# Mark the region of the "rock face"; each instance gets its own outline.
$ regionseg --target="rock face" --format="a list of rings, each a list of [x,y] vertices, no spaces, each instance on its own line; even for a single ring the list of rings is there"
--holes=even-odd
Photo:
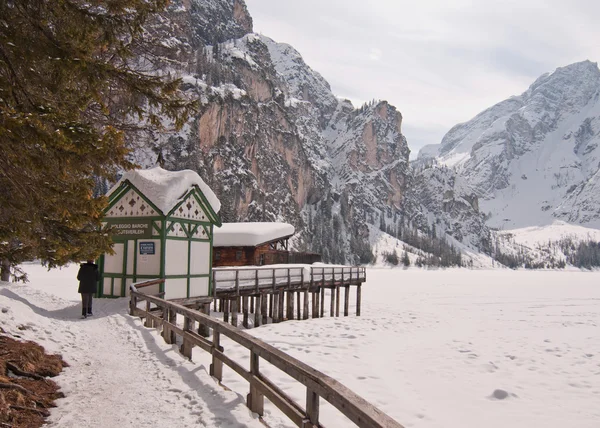
[[[440,232],[446,231],[471,246],[482,247],[490,232],[481,226],[482,216],[477,209],[477,199],[464,185],[457,185],[450,170],[432,179],[429,172],[413,170],[409,162],[409,150],[401,129],[402,117],[397,109],[384,101],[368,103],[356,110],[349,101],[336,98],[324,78],[305,63],[301,55],[292,47],[251,32],[251,19],[242,0],[175,1],[171,7],[170,20],[177,19],[177,31],[172,35],[187,57],[168,70],[181,76],[187,93],[202,100],[201,113],[177,135],[159,136],[137,149],[136,160],[145,165],[152,164],[159,153],[168,169],[190,168],[198,171],[222,201],[221,215],[225,221],[285,221],[293,224],[297,231],[293,245],[296,249],[320,252],[326,261],[353,263],[368,260],[370,256],[369,223],[390,232],[408,226],[427,231],[435,221]],[[168,16],[155,24],[155,32],[171,25]]]
[[[595,63],[585,61],[558,69],[537,79],[522,95],[510,98],[484,111],[468,122],[456,126],[450,130],[438,147],[427,147],[420,158],[435,157],[439,163],[454,168],[475,191],[482,200],[480,209],[490,216],[489,225],[508,229],[527,226],[549,224],[556,219],[593,227],[600,227],[600,204],[598,200],[600,189],[600,153],[598,146],[600,139],[600,71]]]

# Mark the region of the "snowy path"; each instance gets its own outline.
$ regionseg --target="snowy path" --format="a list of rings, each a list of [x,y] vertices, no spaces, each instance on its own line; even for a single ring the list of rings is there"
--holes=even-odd
[[[65,427],[145,427],[166,426],[189,427],[196,426],[219,427],[264,427],[246,407],[243,396],[219,387],[207,373],[207,367],[183,359],[175,347],[164,343],[155,331],[143,328],[138,320],[127,316],[127,302],[123,299],[116,300],[100,299],[94,301],[94,317],[82,320],[78,318],[80,307],[78,302],[63,299],[28,286],[0,286],[0,324],[4,330],[19,334],[25,339],[32,339],[46,347],[48,351],[62,354],[70,366],[56,379],[66,396],[51,413],[50,426]],[[73,270],[66,270],[67,275],[71,276]],[[73,283],[72,277],[65,279]],[[34,280],[41,289],[42,284]]]

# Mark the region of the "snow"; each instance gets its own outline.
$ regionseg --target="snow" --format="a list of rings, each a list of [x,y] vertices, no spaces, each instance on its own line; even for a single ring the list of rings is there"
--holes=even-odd
[[[597,428],[600,417],[600,336],[598,330],[600,303],[600,272],[558,271],[376,269],[370,267],[362,291],[362,317],[323,318],[266,325],[248,332],[334,378],[347,386],[407,427],[429,428],[444,427],[528,428],[533,426]],[[182,359],[175,346],[165,344],[154,330],[143,327],[140,321],[127,315],[127,299],[95,300],[95,318],[78,320],[79,307],[75,275],[78,266],[47,272],[38,265],[24,265],[32,280],[27,286],[0,284],[0,322],[5,330],[39,342],[53,352],[60,352],[71,365],[56,380],[66,395],[51,412],[50,426],[262,426],[243,404],[249,385],[233,371],[225,368],[223,382],[231,391],[220,388],[207,374],[210,355],[194,348],[193,363]],[[263,360],[260,371],[301,404],[305,402],[306,389]],[[324,426],[339,427],[352,426],[335,410],[321,399],[321,421]],[[249,351],[223,337],[222,342],[228,356],[248,368]],[[290,427],[294,425],[266,400],[265,419],[270,427]],[[355,312],[355,293],[351,293],[350,314]],[[326,308],[330,300],[326,291]]]
[[[539,244],[543,245],[549,242],[555,242],[565,238],[571,238],[574,242],[583,241],[591,241],[600,242],[600,230],[569,224],[565,222],[556,220],[551,225],[541,226],[536,226],[497,232],[501,235],[510,235],[517,244],[533,247]]]
[[[156,166],[156,167],[144,170],[135,170],[127,171],[121,178],[107,193],[109,195],[116,191],[125,180],[128,180],[166,215],[175,207],[193,186],[198,186],[206,198],[215,213],[219,212],[221,203],[212,190],[200,177],[196,172],[190,170],[172,171],[168,171]]]
[[[4,330],[27,340],[35,340],[52,353],[60,353],[69,365],[55,380],[66,397],[57,401],[58,407],[52,410],[48,426],[65,428],[76,427],[152,427],[157,426],[200,427],[264,427],[248,409],[242,396],[222,388],[208,375],[206,367],[189,361],[182,357],[175,346],[166,344],[156,331],[144,328],[140,320],[127,315],[127,299],[94,299],[94,317],[79,320],[81,305],[76,282],[77,265],[48,272],[40,265],[28,264],[23,266],[30,276],[31,283],[27,285],[0,283],[0,324]]]
[[[248,222],[244,223],[223,223],[221,227],[214,229],[214,236],[213,243],[214,247],[239,246],[255,246],[278,239],[288,237],[294,234],[295,230],[293,226],[287,223],[267,222]]]

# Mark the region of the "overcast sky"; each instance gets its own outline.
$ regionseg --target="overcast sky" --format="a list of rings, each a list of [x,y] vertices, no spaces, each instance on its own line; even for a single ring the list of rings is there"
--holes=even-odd
[[[254,25],[254,30],[279,42],[289,43],[301,53],[306,62],[329,82],[335,95],[351,99],[356,106],[372,99],[384,99],[397,107],[403,115],[403,130],[414,156],[422,145],[439,143],[444,134],[454,125],[468,120],[486,108],[513,95],[521,94],[537,77],[556,68],[587,59],[597,63],[600,56],[600,1],[596,0],[411,0],[246,0]]]

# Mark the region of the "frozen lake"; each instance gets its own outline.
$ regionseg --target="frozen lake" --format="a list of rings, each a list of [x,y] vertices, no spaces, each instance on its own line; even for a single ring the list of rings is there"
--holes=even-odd
[[[495,427],[528,428],[537,425],[547,427],[600,427],[600,273],[572,271],[450,270],[426,271],[414,269],[369,269],[363,292],[362,316],[287,322],[253,329],[251,333],[337,379],[379,407],[406,427]],[[305,391],[278,370],[263,364],[260,369],[279,379],[279,385],[304,405]],[[341,427],[349,425],[322,401],[322,421],[327,426]],[[226,370],[224,383],[245,394],[247,388],[231,370]],[[267,406],[270,426],[292,426],[274,409]],[[244,352],[240,351],[237,360],[248,360]]]

